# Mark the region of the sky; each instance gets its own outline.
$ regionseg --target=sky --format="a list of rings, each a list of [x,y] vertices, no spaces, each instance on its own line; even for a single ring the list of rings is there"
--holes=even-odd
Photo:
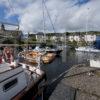
[[[47,8],[47,9],[46,11],[45,6],[42,5],[42,1],[44,0],[0,0],[0,21],[7,22],[15,23],[19,23],[20,27],[20,29],[24,32],[54,32],[52,25],[53,23],[54,28],[56,32],[73,32],[80,31],[100,31],[100,10],[100,0],[45,0],[45,4]],[[47,11],[48,9],[49,14],[49,17]],[[43,16],[43,10],[44,12],[44,19]],[[52,23],[51,24],[50,18],[52,21]],[[45,26],[44,24],[45,21]]]

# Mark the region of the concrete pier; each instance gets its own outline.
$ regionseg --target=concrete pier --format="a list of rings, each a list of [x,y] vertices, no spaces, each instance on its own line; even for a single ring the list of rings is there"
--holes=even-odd
[[[70,69],[69,70],[58,85],[57,86],[56,88],[50,97],[49,100],[100,100],[100,69],[96,68],[90,67],[84,64],[80,64],[82,65],[78,65],[74,66]]]

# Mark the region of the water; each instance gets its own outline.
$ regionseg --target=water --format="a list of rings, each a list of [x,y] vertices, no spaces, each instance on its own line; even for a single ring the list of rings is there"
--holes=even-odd
[[[88,63],[88,61],[90,58],[90,57],[94,55],[93,53],[91,54],[79,52],[76,52],[72,50],[66,50],[66,53],[65,51],[63,52],[62,52],[61,56],[56,58],[52,63],[48,64],[42,65],[42,70],[44,70],[46,72],[48,81],[50,81],[58,76],[62,73],[70,68],[74,65],[84,63]]]
[[[83,63],[87,64],[89,63],[89,59],[91,59],[98,56],[100,54],[96,53],[92,53],[80,52],[75,52],[74,50],[70,50],[64,49],[64,50],[61,55],[61,56],[56,58],[52,63],[44,65],[42,65],[41,69],[42,67],[42,71],[43,70],[46,72],[47,78],[48,83],[52,82],[53,80],[57,78],[60,74],[66,71],[74,65],[81,64],[85,64]],[[51,94],[59,82],[62,78],[62,77],[58,80],[57,80],[48,86],[48,87],[45,93],[46,97],[44,98],[48,99]]]

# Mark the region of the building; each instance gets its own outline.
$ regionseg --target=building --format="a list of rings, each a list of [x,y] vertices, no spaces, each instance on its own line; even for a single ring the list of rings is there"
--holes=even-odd
[[[91,35],[89,34],[85,35],[81,35],[73,34],[75,35],[70,35],[68,36],[68,40],[72,42],[74,41],[78,42],[82,40],[86,41],[87,42],[94,42],[96,39],[96,35]]]
[[[79,35],[75,35],[74,38],[74,40],[78,42],[81,41],[81,37]]]
[[[6,30],[4,24],[1,24],[0,33],[0,43],[1,43],[7,39],[10,39],[8,40],[13,39],[17,41],[19,39],[21,39],[22,33],[23,32],[17,29],[15,30]]]
[[[78,42],[81,41],[81,37],[78,35],[70,35],[69,37],[68,35],[68,40],[72,42],[74,41]]]
[[[42,43],[46,41],[46,35],[42,32],[38,32],[36,35],[35,33],[37,42]]]
[[[50,40],[50,41],[55,42],[64,42],[69,41],[74,42],[72,41],[80,42],[84,40],[85,41],[91,43],[95,41],[96,39],[96,35],[91,34],[87,34],[83,33],[84,34],[80,33],[76,33],[78,32],[71,34],[69,32],[68,36],[66,33],[46,33],[44,34],[43,32],[39,32],[35,34],[34,34],[38,43],[39,41],[40,43],[43,42]]]
[[[87,42],[92,42],[96,41],[96,35],[90,35],[86,34],[88,35],[84,35],[84,40]]]
[[[72,42],[74,41],[74,37],[75,36],[71,35],[69,37],[68,35],[68,40]]]
[[[52,41],[56,42],[59,41],[65,41],[66,36],[64,35],[61,34],[63,33],[46,33],[44,34],[43,32],[39,32],[35,34],[29,34],[30,37],[36,36],[35,37],[37,41],[37,42],[42,43],[49,40]]]

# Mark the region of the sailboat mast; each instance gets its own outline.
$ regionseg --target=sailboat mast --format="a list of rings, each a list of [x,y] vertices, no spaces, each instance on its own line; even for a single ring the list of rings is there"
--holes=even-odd
[[[87,14],[86,25],[86,43],[87,41],[87,35],[88,31],[87,33],[88,27],[88,14],[89,8],[87,8]]]
[[[45,26],[45,11],[44,4],[44,0],[42,0],[42,7],[43,19],[43,30],[44,38],[43,38],[45,43],[46,43],[46,39]]]

